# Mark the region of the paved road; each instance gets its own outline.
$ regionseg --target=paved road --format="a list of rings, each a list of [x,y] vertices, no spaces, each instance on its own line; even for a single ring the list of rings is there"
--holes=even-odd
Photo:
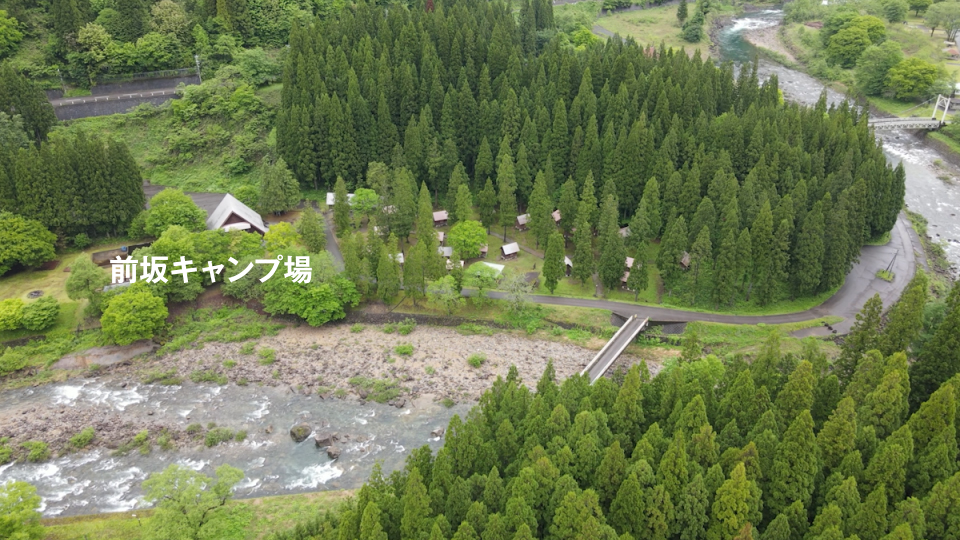
[[[637,314],[642,318],[649,318],[653,322],[682,322],[699,321],[738,324],[778,324],[800,322],[832,315],[843,317],[844,321],[832,326],[840,334],[847,333],[855,320],[855,316],[867,300],[875,294],[879,294],[886,309],[896,302],[915,272],[917,266],[914,251],[922,253],[922,245],[913,246],[912,239],[918,240],[905,216],[902,212],[891,233],[891,240],[885,246],[864,246],[861,252],[860,261],[856,263],[838,292],[821,305],[806,311],[779,315],[749,316],[714,314],[626,303],[600,299],[574,298],[534,295],[529,298],[538,304],[606,309],[627,315]],[[893,282],[887,282],[875,276],[877,271],[886,269],[892,262]],[[829,333],[825,328],[812,328],[801,335],[821,335]],[[505,293],[493,291],[487,294],[492,298],[502,299],[507,297]]]
[[[343,271],[345,267],[343,257],[335,237],[334,226],[331,222],[328,215],[321,213],[320,214],[323,218],[325,223],[326,249],[331,255],[335,266],[339,271]],[[316,208],[316,203],[313,204]]]
[[[164,96],[172,96],[176,94],[177,88],[162,89],[137,92],[131,92],[92,96],[86,96],[71,98],[62,98],[49,101],[54,108],[61,106],[110,101],[117,101]]]

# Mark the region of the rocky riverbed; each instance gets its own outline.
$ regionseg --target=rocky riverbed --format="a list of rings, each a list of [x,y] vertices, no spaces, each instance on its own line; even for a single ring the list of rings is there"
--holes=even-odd
[[[558,381],[580,372],[604,342],[594,337],[580,345],[559,338],[554,341],[503,331],[488,335],[463,335],[450,327],[418,326],[409,334],[385,333],[383,326],[366,326],[359,332],[344,324],[317,328],[305,326],[284,328],[279,334],[253,342],[233,343],[210,343],[161,356],[152,353],[131,361],[91,371],[57,386],[53,399],[42,402],[0,399],[0,437],[7,437],[16,455],[26,455],[21,443],[34,440],[48,443],[53,456],[75,451],[68,439],[86,427],[93,427],[97,435],[89,447],[116,450],[146,429],[154,440],[165,430],[173,448],[202,444],[204,438],[185,432],[188,425],[202,419],[202,403],[176,417],[155,415],[150,402],[182,385],[206,387],[217,393],[223,386],[270,387],[289,395],[314,396],[321,400],[341,400],[358,404],[367,400],[383,401],[399,409],[412,406],[416,399],[473,404],[498,376],[504,376],[515,365],[523,382],[533,387],[549,361],[553,362]],[[646,360],[651,373],[657,373],[663,351],[652,352]],[[626,367],[641,359],[627,354],[616,365]],[[477,368],[467,363],[471,355],[485,359]],[[407,344],[413,348],[411,354],[400,353]],[[244,429],[242,424],[227,425],[234,430]]]

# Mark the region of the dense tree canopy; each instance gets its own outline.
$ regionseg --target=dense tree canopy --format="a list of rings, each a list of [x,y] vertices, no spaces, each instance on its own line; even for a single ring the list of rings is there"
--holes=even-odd
[[[292,28],[280,109],[277,120],[277,146],[301,184],[331,186],[341,176],[348,187],[373,186],[391,209],[389,231],[406,238],[402,201],[423,180],[431,193],[444,194],[450,210],[461,185],[467,185],[479,208],[483,224],[512,223],[517,208],[529,208],[542,243],[549,236],[538,228],[548,210],[563,206],[561,225],[570,233],[578,218],[570,202],[587,197],[589,177],[594,187],[591,216],[597,216],[608,189],[617,201],[619,227],[636,213],[652,179],[659,185],[647,195],[650,238],[656,238],[682,215],[688,228],[678,253],[690,252],[704,224],[710,228],[709,268],[731,229],[735,240],[769,216],[769,232],[753,241],[753,251],[765,261],[728,270],[723,298],[756,298],[761,304],[791,295],[823,292],[839,285],[864,241],[890,229],[902,204],[903,174],[888,167],[866,124],[866,115],[846,105],[828,109],[825,99],[813,108],[781,103],[776,78],[760,83],[754,66],[745,66],[737,78],[730,64],[718,65],[664,49],[648,54],[633,41],[612,40],[578,50],[563,47],[559,40],[525,42],[525,18],[518,21],[502,3],[458,0],[427,11],[396,6],[386,11],[361,3],[327,19]],[[394,173],[383,188],[369,184],[368,163],[376,161],[410,173],[413,183]],[[877,30],[873,16],[855,21],[870,46]],[[712,294],[714,277],[698,271],[698,285]],[[817,203],[824,223],[803,224]],[[660,269],[669,282],[684,276]],[[814,253],[807,266],[794,260]],[[801,273],[819,266],[821,270],[801,279]]]
[[[577,374],[558,385],[549,362],[540,382],[520,381],[515,369],[496,381],[466,418],[452,417],[443,446],[434,457],[426,446],[411,453],[404,469],[384,478],[379,469],[339,514],[322,516],[276,538],[283,540],[357,538],[355,531],[371,531],[383,538],[485,538],[721,540],[736,538],[806,539],[849,538],[888,540],[903,538],[953,539],[960,507],[956,417],[960,374],[946,378],[912,416],[906,409],[904,389],[909,387],[905,357],[899,352],[886,358],[874,350],[860,356],[844,398],[828,406],[829,419],[818,427],[812,415],[815,389],[834,377],[816,341],[805,341],[800,354],[781,353],[776,330],[749,364],[741,358],[700,357],[690,330],[683,362],[669,364],[651,381],[642,363],[619,375],[592,384]]]
[[[72,236],[82,232],[92,236],[100,236],[125,231],[133,219],[145,207],[140,170],[124,143],[117,141],[104,141],[97,137],[80,134],[75,137],[63,136],[37,146],[19,149],[0,147],[0,211],[7,210],[39,221],[50,230],[61,236]]]

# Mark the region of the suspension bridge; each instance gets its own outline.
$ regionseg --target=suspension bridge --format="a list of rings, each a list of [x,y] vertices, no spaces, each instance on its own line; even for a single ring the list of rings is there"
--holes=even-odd
[[[884,118],[871,119],[868,123],[875,131],[900,129],[913,130],[936,130],[948,123],[947,117],[949,108],[951,103],[951,98],[938,94],[933,112],[930,117],[906,117]],[[901,114],[911,111],[928,104],[933,101],[933,97],[931,99],[912,108],[902,112]],[[938,120],[937,116],[942,106],[942,114]]]

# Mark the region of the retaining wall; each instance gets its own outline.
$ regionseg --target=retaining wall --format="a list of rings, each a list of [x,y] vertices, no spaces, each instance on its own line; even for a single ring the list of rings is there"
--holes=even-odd
[[[176,97],[176,93],[172,92],[168,94],[151,96],[148,93],[137,97],[96,101],[90,96],[85,102],[81,101],[57,105],[53,106],[57,117],[61,121],[97,116],[125,113],[143,103],[151,103],[155,105],[160,105]]]

